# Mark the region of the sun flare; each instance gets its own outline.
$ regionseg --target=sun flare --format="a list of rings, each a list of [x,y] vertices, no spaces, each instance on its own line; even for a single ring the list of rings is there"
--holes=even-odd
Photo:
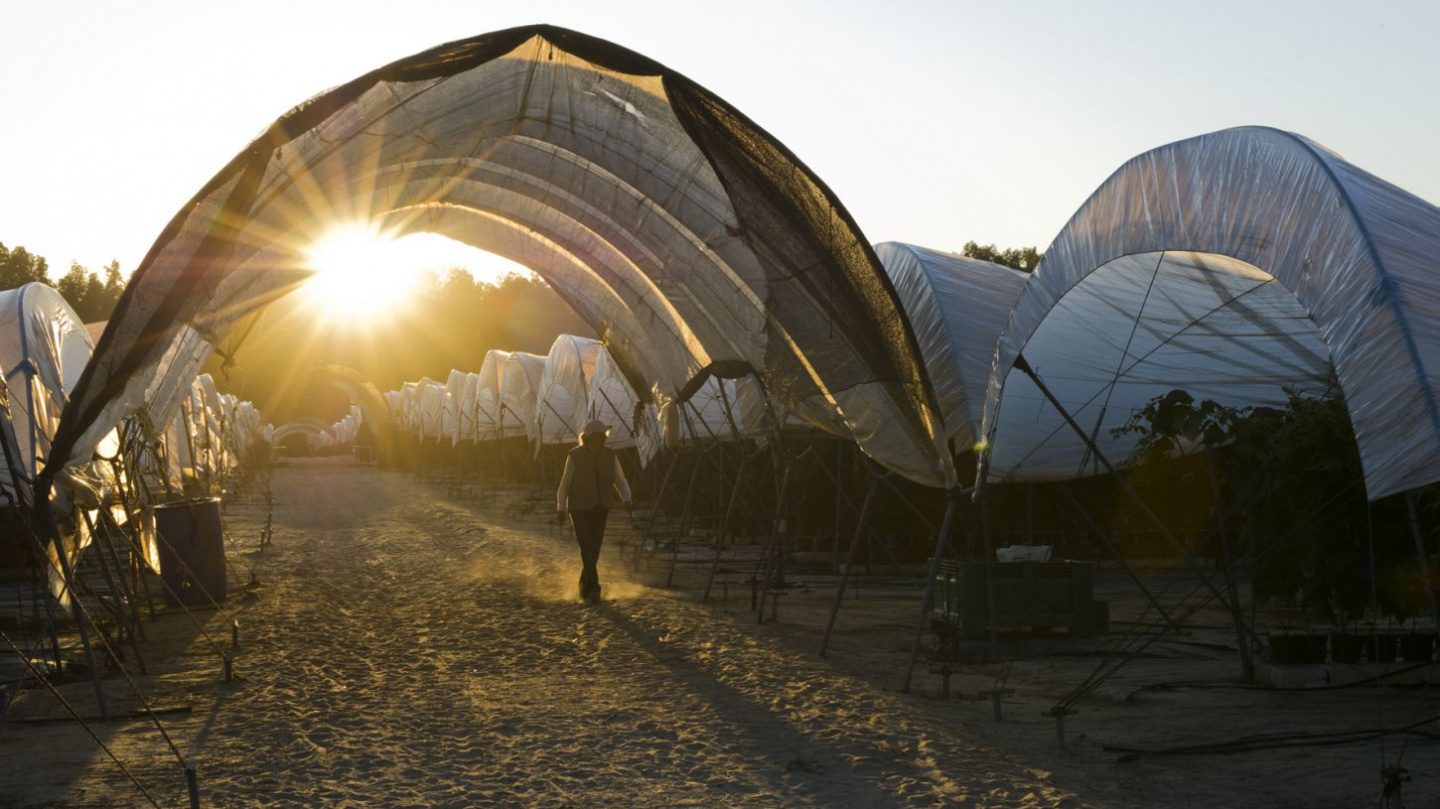
[[[434,233],[420,232],[397,236],[363,223],[336,226],[314,242],[307,251],[307,267],[314,272],[303,288],[319,313],[329,320],[341,320],[358,324],[384,318],[401,311],[415,296],[427,271],[442,279],[452,268],[467,272],[476,282],[497,284],[510,274],[529,275],[528,268],[494,254]]]
[[[335,228],[315,242],[308,251],[308,265],[315,273],[306,284],[305,291],[328,317],[375,317],[395,310],[406,302],[417,285],[420,270],[408,258],[398,239],[362,224]]]

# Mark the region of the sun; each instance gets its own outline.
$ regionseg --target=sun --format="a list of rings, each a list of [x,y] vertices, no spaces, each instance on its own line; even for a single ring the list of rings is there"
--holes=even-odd
[[[314,272],[302,289],[324,319],[358,325],[371,323],[402,311],[420,289],[425,272],[442,279],[450,269],[463,269],[477,282],[496,285],[511,275],[530,275],[530,269],[508,259],[439,234],[424,232],[396,235],[362,222],[333,227],[306,250],[307,267]]]
[[[407,303],[416,288],[421,271],[400,240],[373,227],[360,224],[335,227],[311,245],[307,252],[307,265],[314,273],[305,285],[304,292],[327,318],[373,318],[394,312]]]

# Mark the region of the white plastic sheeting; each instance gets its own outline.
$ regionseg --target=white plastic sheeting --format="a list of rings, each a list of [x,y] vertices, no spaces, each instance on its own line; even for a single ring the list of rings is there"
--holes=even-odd
[[[1372,500],[1440,480],[1440,412],[1436,405],[1440,342],[1440,210],[1298,135],[1265,128],[1239,128],[1212,133],[1161,147],[1128,161],[1098,189],[1059,234],[1023,291],[999,341],[983,419],[990,446],[990,478],[1013,479],[1086,469],[1084,454],[1071,445],[1063,462],[1053,443],[1036,439],[1066,429],[1053,409],[1037,404],[1012,363],[1022,354],[1062,400],[1076,406],[1110,396],[1113,403],[1100,420],[1088,410],[1083,414],[1100,439],[1142,393],[1127,383],[1138,379],[1155,391],[1195,386],[1197,393],[1232,391],[1236,402],[1299,379],[1317,382],[1322,343],[1346,398]],[[1103,362],[1074,350],[1081,339],[1115,362]],[[1314,323],[1316,342],[1298,317],[1302,312]]]
[[[354,443],[358,436],[362,425],[364,421],[363,412],[359,405],[353,404],[348,407],[347,414],[327,428],[328,435],[333,438],[333,444],[341,445]]]
[[[913,330],[953,448],[958,452],[969,451],[978,440],[995,344],[1029,276],[1005,266],[898,242],[877,243],[874,251],[891,278]]]
[[[241,401],[236,405],[233,431],[235,447],[238,455],[244,458],[257,441],[266,441],[262,426],[262,414],[250,401]]]
[[[745,415],[741,412],[737,387],[740,380],[711,377],[691,396],[683,402],[666,401],[661,404],[658,414],[664,445],[673,449],[683,445],[754,437],[763,433],[763,423],[747,423]]]
[[[818,427],[847,436],[844,426],[822,418],[829,412],[800,414],[788,412],[772,396],[768,413],[764,391],[754,378],[722,379],[712,377],[685,402],[664,402],[659,409],[659,418],[664,445],[672,448],[690,444],[747,439],[767,440],[773,433],[771,418],[779,420],[783,431],[810,431]]]
[[[232,466],[233,459],[227,453],[224,438],[227,428],[224,412],[225,406],[224,399],[210,374],[204,373],[197,377],[198,395],[193,414],[198,423],[198,434],[202,443],[208,468],[212,474],[221,474]]]
[[[207,430],[209,420],[205,411],[206,401],[203,384],[199,377],[192,378],[163,433],[168,476],[175,491],[186,491],[187,483],[191,484],[213,480],[218,470],[215,456],[211,451]]]
[[[504,371],[507,365],[510,352],[492,349],[487,351],[483,360],[476,391],[475,412],[477,440],[487,440],[499,437],[501,409],[501,394]]]
[[[608,445],[617,449],[635,447],[643,467],[661,450],[661,439],[656,409],[652,403],[643,403],[624,376],[608,351],[602,347],[597,356],[589,393],[589,419],[597,419],[611,426]]]
[[[9,393],[12,424],[19,453],[17,470],[25,486],[32,484],[47,455],[64,406],[93,350],[91,339],[78,316],[58,292],[42,283],[28,283],[16,289],[0,292],[0,364]],[[15,483],[0,457],[0,483],[9,489]]]
[[[461,409],[464,392],[468,379],[468,373],[453,368],[447,377],[445,406],[442,427],[442,436],[448,438],[449,443],[453,446],[459,443],[462,426],[467,420]]]
[[[1065,407],[1090,434],[1113,463],[1132,454],[1139,436],[1112,434],[1153,398],[1182,387],[1198,400],[1210,399],[1227,406],[1285,406],[1287,388],[1316,397],[1330,392],[1332,376],[1327,350],[1313,322],[1292,295],[1266,274],[1238,260],[1207,254],[1170,251],[1123,256],[1099,268],[1064,296],[1028,341],[1025,357]],[[1105,471],[1074,430],[1065,424],[1029,378],[1016,371],[1008,383],[997,422],[997,439],[990,465],[992,480],[1061,479]]]
[[[111,424],[154,398],[151,387],[171,363],[188,363],[213,349],[200,335],[223,336],[242,318],[302,280],[301,255],[336,209],[410,230],[446,229],[436,221],[463,210],[465,240],[501,252],[518,239],[531,245],[522,259],[548,280],[605,338],[623,368],[644,369],[664,393],[685,397],[708,369],[731,375],[761,371],[773,395],[788,404],[839,413],[863,450],[904,475],[935,486],[953,485],[954,474],[914,342],[888,279],[851,218],[827,188],[780,144],[719,98],[672,70],[609,43],[561,29],[535,25],[448,44],[367,74],[295,108],[228,164],[176,215],[132,278],[55,444],[65,460],[85,454]]]
[[[540,445],[565,444],[575,445],[589,413],[589,393],[599,355],[604,348],[599,341],[573,335],[561,334],[555,339],[546,357],[538,388],[535,409],[535,430],[532,437]]]
[[[545,357],[524,352],[511,352],[506,359],[501,378],[499,423],[495,432],[497,438],[525,436],[534,441],[536,402],[546,361]]]
[[[397,407],[395,411],[394,420],[398,427],[405,432],[414,435],[419,435],[418,412],[418,384],[414,382],[404,382],[396,397]]]
[[[477,407],[480,378],[479,373],[466,373],[465,378],[460,386],[460,392],[455,404],[457,415],[457,427],[455,435],[455,443],[468,442],[473,443],[479,439],[479,424]]]
[[[445,386],[428,378],[422,378],[417,384],[415,391],[414,430],[421,439],[445,440],[448,444],[450,434],[447,430],[447,412],[450,408],[448,392]]]

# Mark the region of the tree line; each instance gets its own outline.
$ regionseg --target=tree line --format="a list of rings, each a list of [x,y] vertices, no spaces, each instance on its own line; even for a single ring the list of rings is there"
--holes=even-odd
[[[0,290],[14,289],[32,281],[51,285],[63,296],[83,322],[89,323],[108,320],[126,284],[118,261],[113,260],[98,273],[89,270],[77,262],[72,262],[69,270],[57,280],[52,280],[49,274],[50,268],[45,258],[30,252],[22,246],[10,248],[0,241]]]
[[[998,248],[995,244],[981,245],[972,240],[966,243],[962,248],[961,255],[968,257],[1006,266],[1026,273],[1033,272],[1045,255],[1035,247],[1011,248]]]

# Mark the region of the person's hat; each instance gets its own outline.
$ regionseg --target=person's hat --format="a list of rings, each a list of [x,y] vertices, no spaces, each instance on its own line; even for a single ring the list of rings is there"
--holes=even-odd
[[[591,419],[583,428],[582,433],[587,435],[592,434],[601,434],[610,432],[610,426],[597,419]]]

